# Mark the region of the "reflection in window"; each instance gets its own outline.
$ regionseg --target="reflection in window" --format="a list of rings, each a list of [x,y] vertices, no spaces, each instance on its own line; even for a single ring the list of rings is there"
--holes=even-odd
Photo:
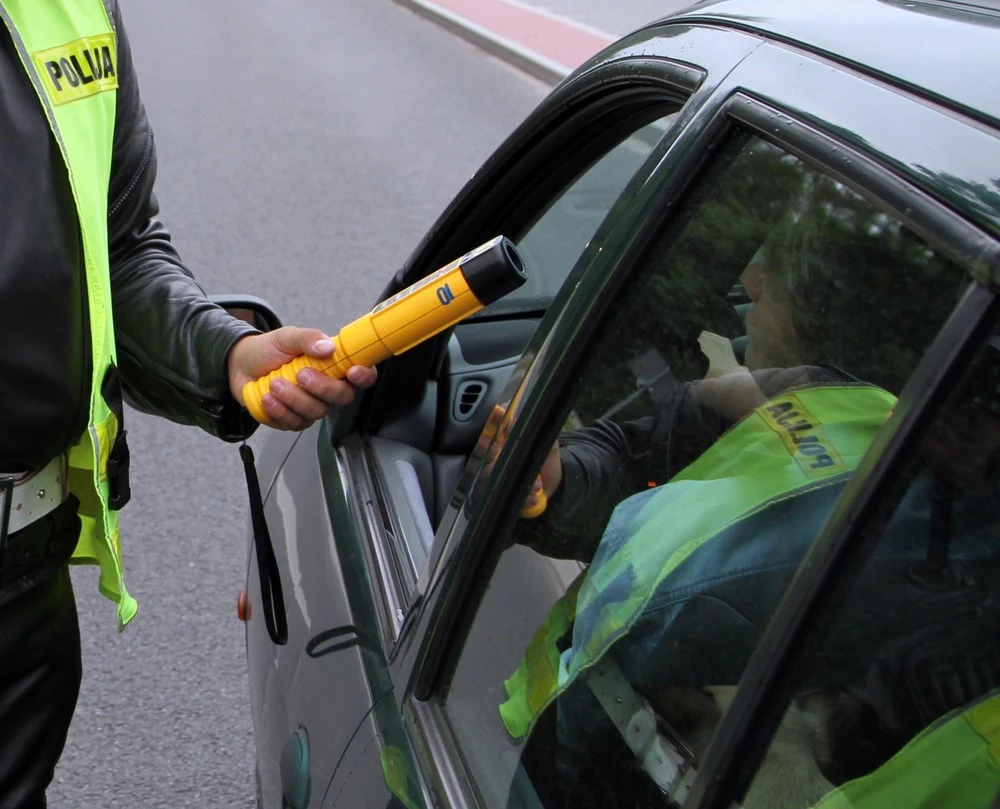
[[[526,268],[527,280],[523,286],[492,305],[487,314],[544,308],[552,299],[614,205],[621,200],[628,184],[677,115],[673,111],[629,135],[604,154],[552,202],[524,234],[514,241]]]
[[[651,250],[577,379],[563,429],[539,473],[550,503],[539,519],[519,520],[473,625],[446,702],[447,713],[489,806],[624,807],[664,805],[664,793],[681,801],[763,631],[806,550],[896,402],[897,394],[957,301],[962,274],[915,235],[846,186],[758,138],[735,138]]]
[[[788,709],[750,791],[753,796],[769,793],[777,765],[811,771],[813,801],[788,804],[833,809],[949,809],[989,809],[1000,790],[1000,768],[995,757],[1000,735],[1000,463],[1000,338],[990,338],[963,382],[944,405],[937,420],[915,446],[912,458],[892,479],[879,512],[863,532],[864,550],[842,575],[783,688]]]

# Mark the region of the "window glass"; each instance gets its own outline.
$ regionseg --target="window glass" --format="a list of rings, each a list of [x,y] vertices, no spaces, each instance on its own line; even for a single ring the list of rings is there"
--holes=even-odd
[[[546,308],[608,213],[621,196],[628,183],[676,116],[677,112],[672,112],[629,135],[606,153],[550,204],[526,232],[514,240],[525,266],[527,277],[525,284],[486,310],[488,315]]]
[[[768,620],[811,541],[896,401],[895,397],[957,301],[963,274],[895,219],[849,187],[755,136],[742,132],[731,139],[645,258],[588,353],[558,420],[563,427],[539,474],[549,500],[541,517],[517,519],[513,534],[495,539],[510,549],[503,554],[472,625],[445,697],[445,711],[486,807],[627,807],[664,805],[663,792],[681,798]]]
[[[513,365],[515,357],[532,331],[505,323],[502,331],[473,331],[485,326],[468,322],[458,329],[476,335],[477,341],[467,336],[465,347],[457,337],[457,352],[468,375],[471,411],[456,425],[453,419],[438,425],[438,437],[446,445],[441,454],[458,460],[432,479],[431,464],[399,443],[379,436],[371,444],[382,475],[386,500],[392,504],[397,527],[390,543],[394,566],[400,573],[405,600],[409,599],[426,561],[433,541],[435,526],[447,497],[438,497],[438,512],[430,492],[437,487],[450,494],[464,465],[462,438],[468,435],[468,446],[474,443],[478,431],[470,427],[481,412],[484,419],[489,407],[480,407],[476,393],[501,390]],[[523,235],[515,241],[527,272],[527,282],[519,289],[486,308],[480,316],[494,317],[545,309],[615,203],[625,195],[626,186],[678,113],[671,112],[633,132],[615,144],[544,208]],[[445,407],[463,408],[462,388],[449,389],[453,397]],[[505,360],[505,367],[499,369],[496,360]]]
[[[825,809],[989,809],[1000,791],[1000,772],[995,759],[1000,733],[1000,468],[1000,337],[992,336],[924,436],[916,441],[912,458],[893,475],[879,512],[863,531],[862,550],[841,576],[841,583],[825,599],[828,605],[806,638],[805,646],[783,685],[783,718],[743,802],[743,806],[814,807]]]

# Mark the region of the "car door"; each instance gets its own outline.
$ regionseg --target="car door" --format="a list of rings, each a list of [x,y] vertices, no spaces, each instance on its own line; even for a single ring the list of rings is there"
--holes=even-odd
[[[556,317],[576,273],[601,249],[603,236],[655,166],[657,152],[732,66],[758,43],[753,37],[691,29],[678,40],[691,48],[703,42],[704,56],[697,64],[650,57],[643,43],[654,35],[646,33],[625,41],[607,65],[595,66],[561,88],[499,149],[445,214],[384,294],[392,293],[492,235],[503,232],[516,243],[530,278],[524,287],[443,336],[385,364],[377,388],[357,408],[335,414],[318,440],[319,466],[338,559],[344,570],[327,587],[347,594],[349,615],[330,621],[330,627],[352,627],[325,657],[330,683],[334,666],[362,666],[366,684],[360,689],[352,681],[331,702],[369,711],[338,758],[333,779],[314,799],[326,806],[378,805],[370,785],[412,781],[400,774],[417,772],[400,720],[403,673],[390,674],[391,663],[409,643],[435,564],[433,553],[457,518],[456,487],[491,410],[541,320]],[[323,726],[340,712],[314,709],[320,697],[313,691],[292,697],[310,709],[303,723],[311,737],[335,734]],[[329,570],[329,563],[317,560],[310,568]]]
[[[893,469],[902,481],[884,507],[889,516],[907,489],[906,465],[928,424],[975,355],[992,367],[996,211],[975,190],[994,182],[998,141],[978,124],[816,58],[762,44],[726,78],[664,149],[654,170],[598,239],[604,248],[588,262],[530,342],[457,488],[432,549],[427,586],[392,669],[397,693],[406,682],[402,711],[417,778],[436,805],[498,807],[671,805],[690,807],[812,806],[864,763],[825,773],[813,760],[755,795],[751,784],[793,696],[784,660],[836,559],[849,570],[844,553]],[[542,518],[519,516],[537,473],[545,477],[556,440],[563,476]],[[991,650],[977,656],[974,632],[958,674],[986,678],[960,690],[971,701],[995,687]],[[992,383],[988,375],[956,395],[975,402]],[[962,574],[940,565],[932,573],[962,587]],[[939,696],[954,679],[950,670],[927,686]],[[831,596],[826,622],[842,602]],[[628,363],[645,373],[638,386]]]

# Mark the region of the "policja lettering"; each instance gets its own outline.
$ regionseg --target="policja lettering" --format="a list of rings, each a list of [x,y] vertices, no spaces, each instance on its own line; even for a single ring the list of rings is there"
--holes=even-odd
[[[117,88],[116,48],[114,33],[78,39],[65,45],[33,53],[33,60],[41,76],[50,101],[55,105],[72,102],[98,93]]]
[[[783,444],[807,477],[825,476],[839,468],[846,472],[846,466],[819,422],[809,412],[795,394],[787,394],[777,398],[759,411],[764,423],[778,434]]]

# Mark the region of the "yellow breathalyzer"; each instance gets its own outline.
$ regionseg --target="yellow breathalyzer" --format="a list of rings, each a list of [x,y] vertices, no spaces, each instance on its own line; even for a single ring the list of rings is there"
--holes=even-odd
[[[342,328],[335,338],[335,352],[328,358],[318,359],[305,355],[299,356],[264,377],[247,383],[242,390],[245,405],[256,421],[267,424],[269,419],[262,405],[263,396],[268,392],[272,380],[279,377],[295,385],[298,372],[305,368],[312,368],[334,378],[343,379],[348,369],[354,365],[373,366],[394,355],[400,354],[497,300],[522,285],[526,279],[523,264],[513,243],[500,235],[377,305],[372,311]]]

